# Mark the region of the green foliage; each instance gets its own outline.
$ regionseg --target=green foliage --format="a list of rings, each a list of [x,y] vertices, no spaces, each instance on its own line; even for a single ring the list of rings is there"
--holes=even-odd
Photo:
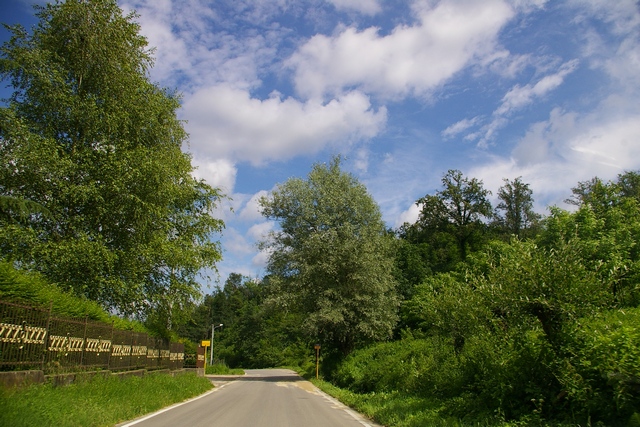
[[[312,380],[315,385],[323,391],[331,395],[352,408],[381,424],[390,427],[421,427],[425,426],[442,427],[462,427],[464,424],[442,412],[442,404],[435,399],[425,398],[413,395],[404,394],[396,391],[388,392],[356,393],[346,389],[342,389],[324,381]],[[473,423],[468,425],[478,426],[487,424]]]
[[[611,307],[622,306],[621,290],[633,287],[628,272],[633,271],[637,220],[634,201],[624,201],[599,213],[587,205],[573,213],[554,210],[538,242],[513,240],[509,243],[496,241],[486,246],[484,251],[473,253],[457,271],[430,277],[414,288],[412,297],[402,304],[403,323],[430,344],[421,351],[412,351],[416,341],[406,339],[387,345],[379,345],[358,351],[345,360],[336,373],[337,384],[358,392],[394,392],[435,399],[442,403],[442,413],[470,423],[486,420],[543,425],[556,421],[571,424],[599,423],[621,425],[631,419],[638,404],[637,317],[634,308],[608,314]]]
[[[244,370],[238,368],[230,369],[226,364],[222,363],[215,363],[212,365],[207,365],[206,370],[206,375],[244,375]]]
[[[600,201],[611,205],[605,209],[598,208],[595,202],[582,205],[575,213],[569,213],[556,208],[551,210],[551,214],[545,221],[545,229],[537,238],[540,245],[549,248],[555,248],[566,244],[570,241],[579,253],[584,264],[613,295],[616,305],[623,307],[640,305],[640,247],[637,242],[640,231],[640,204],[636,199],[622,197],[613,202]],[[602,190],[609,193],[608,189]]]
[[[0,48],[0,75],[11,82],[14,92],[6,107],[0,109],[0,164],[12,166],[0,168],[0,196],[5,200],[21,200],[43,208],[21,219],[15,208],[3,209],[0,232],[0,252],[23,267],[41,272],[47,279],[78,295],[96,301],[107,309],[148,319],[148,325],[164,336],[183,322],[193,299],[199,296],[198,274],[204,268],[214,268],[220,257],[220,246],[210,237],[224,225],[209,214],[221,196],[217,190],[193,178],[190,157],[180,149],[187,136],[176,114],[180,102],[179,95],[150,83],[147,73],[153,62],[145,39],[140,33],[135,14],[124,15],[115,0],[70,0],[46,5],[38,9],[39,24],[30,33],[18,26],[9,28],[13,37]]]
[[[562,344],[561,333],[565,325],[574,322],[577,318],[593,314],[611,305],[612,297],[607,283],[602,283],[596,273],[585,266],[577,242],[571,241],[549,250],[538,248],[534,243],[515,240],[510,244],[496,243],[488,247],[481,260],[468,273],[473,275],[471,280],[484,303],[493,314],[499,328],[504,328],[523,331],[541,328],[549,342],[556,347]]]
[[[467,337],[476,334],[490,322],[491,313],[483,302],[479,293],[475,291],[472,284],[463,282],[450,273],[441,273],[435,276],[428,278],[420,285],[415,288],[414,295],[412,299],[405,302],[402,307],[402,315],[405,324],[430,335],[451,338],[456,352],[461,350]]]
[[[97,303],[63,291],[55,285],[49,283],[38,274],[17,270],[8,262],[0,260],[0,299],[38,307],[51,310],[54,315],[80,319],[86,318],[90,320],[112,323],[117,329],[126,330],[132,330],[140,332],[148,332],[144,326],[139,322],[124,319],[110,315]]]
[[[523,183],[520,176],[512,181],[504,178],[504,184],[498,191],[498,197],[500,201],[496,207],[495,219],[503,233],[521,238],[529,237],[534,234],[537,230],[541,216],[533,210],[533,202],[532,191],[527,184]]]
[[[364,187],[351,175],[341,171],[339,159],[335,158],[330,165],[315,165],[306,180],[292,178],[277,188],[270,197],[261,200],[264,216],[279,221],[280,227],[262,247],[272,250],[267,268],[270,274],[271,300],[282,309],[302,315],[304,327],[310,339],[317,340],[328,350],[333,349],[346,355],[361,343],[389,338],[397,319],[397,306],[396,283],[393,277],[393,259],[394,241],[385,229],[379,209]]]
[[[573,403],[573,411],[580,411],[583,415],[610,422],[622,423],[631,418],[640,406],[640,308],[606,311],[595,317],[582,319],[567,333],[567,350],[570,362],[560,380]]]
[[[464,260],[468,252],[476,246],[481,239],[484,226],[481,220],[492,218],[492,207],[487,197],[492,193],[485,189],[482,182],[474,178],[468,179],[458,170],[449,170],[442,178],[443,189],[439,191],[434,195],[427,195],[416,202],[421,208],[420,215],[417,224],[425,235],[445,232],[454,235],[457,244],[460,259]]]
[[[50,215],[49,211],[41,205],[32,201],[31,200],[8,196],[0,196],[0,221],[3,223],[21,223],[27,221],[32,215]]]
[[[463,388],[463,379],[458,360],[455,355],[452,344],[439,338],[407,339],[386,343],[380,343],[354,352],[341,363],[332,378],[336,385],[360,393],[399,391],[404,394],[439,397],[454,395]]]
[[[304,366],[309,358],[310,344],[303,341],[300,327],[301,319],[299,315],[284,312],[264,303],[269,291],[269,281],[258,282],[233,272],[226,281],[223,289],[218,289],[205,297],[202,303],[195,307],[191,320],[179,329],[180,333],[196,342],[211,338],[211,324],[225,326],[216,329],[213,347],[215,361],[222,361],[232,367],[259,368],[266,368],[278,366]]]
[[[208,379],[190,374],[179,375],[174,377],[163,374],[152,374],[141,377],[132,376],[123,379],[98,376],[91,380],[80,381],[64,387],[54,387],[50,385],[35,385],[24,388],[0,389],[0,425],[20,427],[25,426],[44,425],[64,427],[86,427],[111,426],[149,413],[198,395],[212,389],[212,384]]]

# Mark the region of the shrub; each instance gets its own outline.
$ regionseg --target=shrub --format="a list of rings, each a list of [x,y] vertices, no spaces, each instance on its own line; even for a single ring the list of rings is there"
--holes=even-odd
[[[640,308],[605,311],[593,319],[583,319],[575,325],[568,335],[569,342],[567,346],[568,358],[567,368],[561,380],[571,402],[573,411],[580,413],[585,418],[597,419],[611,423],[624,423],[631,419],[640,406]]]
[[[461,386],[461,371],[451,343],[437,338],[433,337],[426,339],[404,339],[400,341],[377,344],[361,350],[355,351],[342,362],[335,373],[333,378],[337,385],[359,393],[396,391],[412,394],[425,394],[450,395]]]

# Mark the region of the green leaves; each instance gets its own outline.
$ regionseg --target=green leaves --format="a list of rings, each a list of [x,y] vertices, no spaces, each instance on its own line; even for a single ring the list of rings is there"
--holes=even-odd
[[[210,214],[222,195],[217,190],[193,178],[190,157],[180,150],[186,134],[175,112],[180,105],[179,95],[150,83],[146,74],[152,62],[146,39],[141,35],[133,13],[124,17],[115,0],[68,0],[38,8],[39,25],[30,34],[18,27],[12,29],[13,37],[1,47],[0,74],[13,83],[14,91],[9,107],[0,109],[0,161],[9,167],[0,169],[0,196],[32,201],[42,206],[51,215],[30,215],[24,226],[4,229],[0,236],[2,254],[44,273],[47,278],[124,315],[161,314],[157,327],[165,332],[182,319],[181,313],[199,293],[198,274],[204,268],[213,269],[220,258],[219,244],[210,238],[224,226]]]
[[[278,186],[271,196],[261,201],[264,216],[280,221],[280,228],[262,245],[272,251],[268,266],[271,284],[275,290],[274,300],[282,307],[305,315],[304,326],[310,337],[321,340],[323,344],[346,353],[350,352],[359,342],[389,338],[397,319],[396,310],[398,301],[395,290],[396,283],[392,276],[394,241],[386,232],[379,209],[364,187],[352,176],[341,171],[337,157],[330,165],[315,165],[306,180],[292,179]]]

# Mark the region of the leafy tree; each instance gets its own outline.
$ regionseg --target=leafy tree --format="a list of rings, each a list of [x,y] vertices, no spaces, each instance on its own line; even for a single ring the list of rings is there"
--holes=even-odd
[[[269,293],[269,280],[256,281],[236,273],[231,272],[222,289],[218,288],[212,294],[205,296],[203,302],[196,307],[190,320],[180,329],[180,333],[196,342],[211,337],[211,325],[225,325],[216,331],[214,345],[214,357],[233,367],[256,368],[263,368],[286,365],[303,367],[305,360],[305,354],[309,354],[311,343],[303,343],[300,327],[301,320],[300,315],[286,312],[264,303]]]
[[[187,136],[175,113],[180,104],[178,95],[150,83],[147,73],[153,62],[145,39],[140,33],[135,14],[123,15],[115,0],[68,0],[38,8],[39,23],[30,34],[20,26],[9,27],[13,37],[0,48],[0,75],[11,82],[15,91],[0,114],[0,196],[32,201],[44,207],[50,215],[31,215],[26,225],[10,224],[0,230],[0,251],[23,267],[40,271],[50,280],[79,295],[99,302],[106,308],[126,314],[153,314],[153,322],[159,330],[169,330],[185,319],[181,315],[199,291],[198,274],[205,267],[214,268],[220,257],[219,245],[210,237],[224,225],[209,214],[221,196],[217,190],[193,178],[190,157],[180,149]]]
[[[440,273],[426,279],[420,285],[416,286],[413,297],[402,305],[402,316],[404,322],[415,330],[419,330],[430,336],[434,336],[450,338],[454,349],[459,353],[463,349],[466,339],[487,327],[491,314],[481,299],[480,295],[474,288],[473,284],[460,279],[458,274],[448,273]]]
[[[398,291],[402,299],[409,299],[412,295],[415,286],[419,284],[432,273],[430,266],[432,264],[432,257],[433,253],[429,245],[425,243],[412,243],[406,239],[399,239],[396,255],[396,265],[395,274],[398,284]]]
[[[589,205],[594,209],[600,211],[605,210],[614,205],[619,198],[618,188],[610,183],[605,182],[597,176],[591,179],[592,180],[579,182],[577,186],[572,189],[572,194],[571,198],[566,199],[565,203],[577,206]]]
[[[492,207],[487,197],[492,193],[484,188],[481,180],[465,178],[460,170],[449,170],[442,178],[443,189],[439,191],[434,195],[427,195],[416,202],[421,208],[420,216],[416,225],[429,242],[437,243],[437,247],[442,242],[448,242],[447,235],[453,236],[457,247],[458,256],[452,258],[464,260],[470,249],[476,248],[482,240],[483,234],[486,230],[483,221],[492,217]]]
[[[496,221],[502,229],[511,235],[521,238],[529,236],[531,231],[535,231],[542,217],[533,210],[533,202],[532,191],[527,184],[523,183],[521,177],[519,177],[512,181],[504,178],[504,184],[498,191],[498,197],[500,201],[496,208]]]
[[[279,221],[280,227],[262,246],[272,252],[267,266],[273,290],[272,299],[282,309],[305,315],[303,326],[311,338],[319,340],[326,348],[338,350],[343,354],[349,354],[359,343],[389,338],[396,322],[398,301],[393,273],[393,258],[394,240],[386,230],[378,207],[362,185],[351,175],[340,171],[340,158],[334,158],[329,165],[315,165],[306,180],[293,178],[278,186],[271,196],[261,200],[264,216]]]
[[[618,175],[617,183],[620,189],[622,196],[634,198],[640,202],[640,171],[627,171],[622,174]]]

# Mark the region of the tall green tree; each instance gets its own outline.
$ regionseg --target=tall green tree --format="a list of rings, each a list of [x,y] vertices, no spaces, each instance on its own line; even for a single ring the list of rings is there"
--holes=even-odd
[[[542,217],[533,210],[533,193],[528,184],[524,183],[520,176],[512,181],[504,178],[504,184],[498,191],[498,197],[500,201],[496,207],[495,217],[497,222],[502,230],[511,235],[521,238],[529,236],[538,226],[541,218]]]
[[[397,319],[398,298],[396,294],[396,283],[393,277],[394,239],[386,230],[378,207],[363,185],[351,175],[340,170],[340,158],[334,158],[330,164],[316,164],[306,179],[293,178],[278,186],[269,197],[261,200],[264,217],[278,221],[280,226],[262,246],[271,251],[268,263],[274,302],[284,309],[306,315],[303,325],[309,337],[317,339],[329,349],[337,350],[346,355],[361,343],[389,338]]]
[[[115,0],[67,0],[37,8],[38,25],[30,32],[19,26],[8,27],[13,37],[0,48],[0,76],[14,87],[14,92],[0,112],[0,196],[29,200],[44,207],[49,215],[30,215],[27,226],[6,223],[0,230],[0,252],[19,265],[40,271],[50,280],[80,295],[99,302],[106,308],[129,315],[154,313],[157,328],[169,330],[183,319],[180,314],[192,298],[199,294],[198,275],[203,268],[214,268],[220,257],[220,245],[211,236],[221,230],[223,223],[210,215],[221,195],[217,190],[192,177],[191,157],[180,149],[187,136],[176,114],[180,101],[178,94],[149,82],[148,71],[153,63],[152,56],[133,13],[125,16]]]
[[[457,245],[460,260],[464,260],[469,251],[474,249],[481,240],[486,227],[483,221],[492,218],[492,208],[488,198],[491,193],[483,187],[483,182],[475,178],[468,179],[458,170],[449,170],[442,178],[443,189],[438,191],[433,195],[427,195],[416,202],[421,208],[419,219],[416,225],[425,234],[437,242],[447,240],[446,235],[452,236]]]

